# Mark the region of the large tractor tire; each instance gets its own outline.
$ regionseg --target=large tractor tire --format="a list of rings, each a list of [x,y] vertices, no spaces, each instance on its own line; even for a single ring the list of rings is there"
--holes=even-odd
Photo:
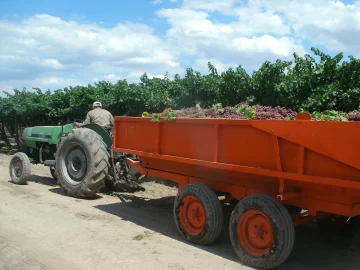
[[[104,183],[109,171],[109,153],[103,140],[97,133],[92,130],[85,128],[79,128],[77,129],[73,129],[66,137],[62,138],[56,153],[56,167],[58,183],[67,195],[79,198],[92,197],[96,195],[105,184]]]
[[[293,222],[288,210],[277,200],[267,195],[261,194],[255,194],[244,198],[238,202],[231,215],[229,227],[231,241],[234,249],[243,264],[256,269],[272,269],[282,264],[288,257],[292,251],[295,239],[294,226]]]
[[[223,211],[219,200],[214,191],[207,186],[201,183],[193,183],[186,185],[180,190],[175,199],[174,206],[174,217],[176,226],[181,236],[186,240],[192,243],[202,245],[207,245],[213,243],[221,233],[223,225]]]
[[[27,183],[28,179],[31,174],[31,165],[30,161],[28,157],[25,153],[19,152],[13,156],[13,157],[10,162],[9,168],[9,172],[12,182],[16,184],[23,185]]]

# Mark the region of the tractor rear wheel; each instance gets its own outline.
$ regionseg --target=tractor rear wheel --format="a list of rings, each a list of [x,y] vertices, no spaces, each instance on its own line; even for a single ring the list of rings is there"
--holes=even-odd
[[[85,128],[80,128],[76,129],[73,129],[70,134],[62,139],[56,153],[56,167],[58,183],[67,195],[80,198],[81,197],[93,197],[99,192],[101,188],[105,186],[104,182],[109,172],[109,153],[103,140],[95,131]]]
[[[13,157],[10,162],[9,169],[9,173],[12,180],[15,184],[23,185],[27,183],[28,179],[31,174],[31,165],[30,161],[28,157],[25,153],[19,152],[13,156]]]

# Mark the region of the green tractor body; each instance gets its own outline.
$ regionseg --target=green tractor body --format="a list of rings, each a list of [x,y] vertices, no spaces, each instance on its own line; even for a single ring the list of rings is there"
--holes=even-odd
[[[68,124],[63,126],[38,126],[25,128],[23,132],[23,138],[24,146],[31,148],[37,148],[39,144],[44,144],[55,145],[59,144],[61,138],[64,134],[68,134],[73,128],[73,124]],[[108,147],[111,147],[112,141],[111,137],[108,134],[103,128],[95,124],[89,124],[84,126],[84,128],[88,128],[93,130],[101,136]]]
[[[67,194],[77,197],[90,197],[95,195],[103,187],[110,182],[110,187],[118,191],[134,192],[140,190],[145,190],[133,179],[140,179],[139,174],[133,171],[127,164],[125,160],[129,155],[121,153],[113,153],[112,148],[112,138],[107,129],[95,124],[90,124],[82,126],[81,128],[75,127],[71,124],[67,124],[62,126],[39,126],[24,128],[22,135],[22,139],[21,152],[15,154],[10,163],[9,172],[14,183],[21,184],[25,184],[31,172],[31,168],[30,164],[42,164],[49,167],[52,175]]]
[[[25,153],[29,158],[31,163],[36,164],[43,164],[50,167],[51,173],[55,178],[53,169],[55,161],[55,154],[57,149],[57,145],[59,144],[62,137],[69,133],[73,130],[73,124],[68,124],[63,126],[38,126],[25,128],[23,131],[21,140],[22,144],[21,147],[21,151]]]
[[[36,164],[41,163],[48,166],[53,164],[55,157],[56,147],[60,142],[61,138],[67,135],[73,130],[74,126],[72,124],[68,124],[63,126],[38,126],[25,128],[23,131],[22,138],[23,143],[22,147],[24,152],[32,159],[32,163]],[[95,124],[89,124],[82,127],[95,131],[95,132],[102,138],[106,146],[110,148],[112,144],[112,140],[108,133],[101,127]]]
[[[41,144],[45,143],[51,145],[57,145],[59,142],[62,135],[63,134],[68,133],[73,129],[73,125],[71,124],[66,124],[68,125],[60,126],[38,126],[25,128],[23,132],[23,138],[24,146],[28,147],[29,148],[37,148],[39,144]]]

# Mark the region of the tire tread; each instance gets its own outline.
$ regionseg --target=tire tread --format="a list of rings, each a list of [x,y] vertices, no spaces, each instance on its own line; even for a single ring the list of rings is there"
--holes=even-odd
[[[16,184],[20,185],[24,185],[27,183],[28,179],[31,174],[31,165],[30,161],[28,157],[25,153],[21,152],[17,152],[13,157],[11,161],[10,160],[9,173],[10,174],[12,181]],[[17,177],[12,174],[12,163],[14,159],[15,159],[18,158],[21,160],[22,164],[22,169],[23,169],[21,177],[17,179]]]
[[[73,186],[67,183],[61,173],[58,174],[58,183],[62,188],[67,195],[75,197],[92,197],[96,195],[104,185],[104,181],[108,173],[109,168],[108,165],[108,160],[110,156],[101,137],[97,133],[92,130],[85,128],[81,128],[77,129],[73,129],[68,136],[62,139],[60,143],[56,153],[56,157],[57,163],[59,158],[61,158],[61,152],[64,146],[67,142],[72,140],[76,138],[86,145],[89,150],[89,154],[92,158],[92,168],[89,168],[84,180],[80,185]],[[57,168],[61,164],[57,164]]]
[[[295,238],[295,231],[292,219],[287,208],[278,201],[270,196],[263,194],[255,194],[247,196],[237,204],[231,215],[229,227],[231,241],[234,249],[240,259],[241,262],[251,267],[258,269],[271,269],[277,267],[283,263],[284,263],[291,253],[293,249]],[[237,223],[241,215],[249,209],[255,209],[264,212],[268,217],[273,226],[275,226],[274,243],[272,251],[273,253],[270,252],[261,257],[254,257],[247,253],[242,247],[238,239],[236,227],[237,227]]]
[[[176,225],[181,236],[186,240],[193,243],[203,245],[207,245],[213,243],[219,236],[222,230],[223,226],[223,211],[220,203],[218,198],[213,190],[207,186],[201,183],[192,183],[185,186],[181,189],[176,197],[174,204],[174,217]],[[188,195],[194,196],[199,199],[202,204],[206,214],[206,224],[203,232],[198,236],[192,236],[187,234],[182,227],[179,220],[179,208],[183,197]]]

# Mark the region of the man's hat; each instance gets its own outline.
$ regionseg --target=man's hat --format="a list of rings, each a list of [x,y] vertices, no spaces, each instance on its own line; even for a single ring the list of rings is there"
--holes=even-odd
[[[93,107],[102,107],[102,106],[101,102],[97,101],[96,100],[93,104]]]

